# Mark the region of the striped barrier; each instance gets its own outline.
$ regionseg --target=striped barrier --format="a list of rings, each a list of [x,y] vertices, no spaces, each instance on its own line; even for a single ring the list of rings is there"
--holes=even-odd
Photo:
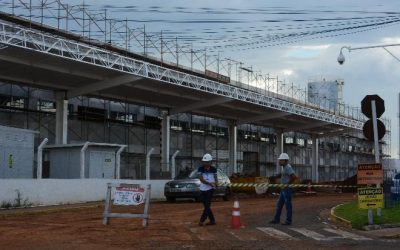
[[[357,188],[360,186],[352,185],[339,185],[319,184],[280,184],[260,183],[219,183],[219,186],[238,187],[279,187],[283,188],[292,187],[307,187],[332,188]]]

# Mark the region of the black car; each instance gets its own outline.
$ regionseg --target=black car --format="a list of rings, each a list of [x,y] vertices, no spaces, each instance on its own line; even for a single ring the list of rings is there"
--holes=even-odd
[[[164,189],[164,194],[168,202],[169,201],[174,201],[178,198],[193,198],[197,201],[200,201],[200,181],[197,174],[197,169],[190,171],[191,170],[181,171],[175,179],[166,183]],[[231,194],[230,186],[223,185],[219,185],[214,193],[214,196],[222,197],[224,201],[228,201]],[[219,169],[217,169],[217,176],[219,184],[226,183],[230,183],[229,177]]]

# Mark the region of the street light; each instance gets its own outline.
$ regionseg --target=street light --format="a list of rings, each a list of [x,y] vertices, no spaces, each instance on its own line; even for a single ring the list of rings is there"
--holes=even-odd
[[[337,59],[338,63],[342,65],[345,61],[345,58],[342,51],[344,50],[342,49],[346,49],[350,52],[353,50],[367,49],[378,48],[382,48],[398,61],[400,62],[400,59],[393,54],[393,53],[389,51],[386,47],[400,46],[400,44],[390,44],[386,45],[377,45],[373,46],[357,47],[353,48],[349,46],[343,46],[340,50],[340,52]]]

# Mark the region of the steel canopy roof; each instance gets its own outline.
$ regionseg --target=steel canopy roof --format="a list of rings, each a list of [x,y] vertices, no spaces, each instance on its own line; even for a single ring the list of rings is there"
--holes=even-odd
[[[220,86],[215,83],[211,85],[197,86],[193,87],[188,79],[189,84],[173,84],[163,79],[168,76],[168,80],[176,76],[165,74],[152,79],[149,72],[144,76],[139,74],[143,69],[130,73],[117,68],[100,66],[84,60],[80,61],[73,58],[55,53],[47,53],[43,50],[6,42],[0,38],[0,42],[7,47],[0,50],[0,80],[55,90],[66,91],[67,98],[81,95],[85,95],[140,104],[144,104],[167,109],[172,114],[185,112],[235,121],[239,124],[249,123],[281,129],[285,131],[294,131],[315,134],[337,133],[347,129],[361,129],[362,123],[351,118],[337,115],[328,111],[310,107],[304,108],[304,111],[294,112],[290,109],[286,110],[280,106],[274,107],[274,101],[282,103],[280,99],[267,96],[264,97],[273,104],[261,105],[250,100],[237,98],[232,98],[232,95],[225,95],[225,91],[209,91],[208,86]],[[300,112],[315,112],[319,115],[325,113],[334,120],[325,121],[311,115]],[[355,123],[351,126],[335,121],[335,116],[338,120],[343,119]],[[301,108],[302,104],[294,104],[286,100],[288,107],[295,105]],[[242,91],[236,88],[232,87],[233,91]],[[180,75],[181,73],[172,72]]]

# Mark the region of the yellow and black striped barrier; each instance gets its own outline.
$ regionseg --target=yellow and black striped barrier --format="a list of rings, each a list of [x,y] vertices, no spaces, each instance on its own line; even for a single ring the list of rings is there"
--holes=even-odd
[[[274,187],[285,188],[289,187],[294,188],[303,187],[307,188],[311,187],[316,188],[358,188],[358,186],[354,185],[342,185],[322,184],[281,184],[261,183],[219,183],[219,186],[238,187]]]

